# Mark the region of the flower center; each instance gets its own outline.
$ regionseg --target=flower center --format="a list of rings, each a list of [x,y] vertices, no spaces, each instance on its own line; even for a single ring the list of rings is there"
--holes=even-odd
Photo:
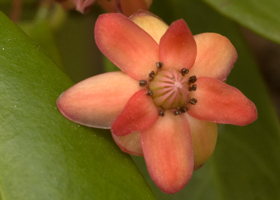
[[[189,108],[189,104],[194,105],[197,103],[197,99],[191,98],[191,92],[196,90],[197,86],[194,84],[196,80],[196,76],[190,76],[186,75],[190,71],[184,67],[180,72],[174,69],[166,69],[162,70],[163,63],[160,62],[156,63],[158,70],[156,74],[153,70],[149,75],[149,81],[144,80],[140,80],[139,83],[140,86],[147,86],[148,90],[147,95],[151,96],[156,106],[159,107],[159,115],[164,116],[164,110],[169,109],[176,115],[186,112]]]
[[[167,69],[159,72],[150,83],[149,85],[149,89],[153,92],[153,98],[155,105],[161,107],[165,109],[168,109],[180,107],[184,106],[188,101],[189,93],[189,80],[187,76],[183,76],[181,73],[174,69]]]

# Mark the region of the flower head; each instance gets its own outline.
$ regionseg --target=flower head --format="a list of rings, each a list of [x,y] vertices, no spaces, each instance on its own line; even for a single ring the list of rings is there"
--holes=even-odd
[[[159,18],[147,12],[141,11],[128,18],[118,13],[101,15],[96,22],[95,33],[96,42],[100,50],[117,66],[123,71],[119,72],[111,72],[92,77],[77,84],[61,95],[57,102],[58,108],[64,116],[75,122],[89,126],[103,128],[110,128],[114,139],[122,150],[131,154],[144,156],[151,177],[161,190],[167,193],[174,193],[182,189],[188,182],[194,170],[203,165],[213,152],[217,137],[217,123],[241,125],[249,124],[257,118],[256,106],[237,89],[228,85],[224,82],[237,58],[236,50],[226,37],[213,33],[205,33],[193,36],[186,23],[182,20],[175,21],[169,27]]]

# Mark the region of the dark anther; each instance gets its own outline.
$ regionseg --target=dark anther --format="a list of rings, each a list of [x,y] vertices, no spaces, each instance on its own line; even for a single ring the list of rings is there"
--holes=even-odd
[[[181,113],[181,111],[177,109],[177,110],[174,111],[174,115],[180,115]]]
[[[161,62],[157,62],[156,65],[157,68],[160,69],[163,67],[163,63]]]
[[[185,68],[183,68],[181,69],[181,73],[184,77],[184,75],[189,73],[189,70]]]
[[[147,93],[148,96],[152,96],[153,94],[152,90],[148,90]]]
[[[180,110],[182,113],[186,113],[184,112],[188,111],[188,107],[184,106],[180,108]]]
[[[139,83],[140,86],[142,87],[147,85],[147,81],[145,80],[140,80]]]
[[[189,78],[189,82],[192,83],[196,82],[197,79],[196,76],[192,76]]]
[[[189,86],[189,91],[196,91],[197,87],[196,83],[195,85],[194,83],[190,88]]]
[[[156,72],[152,71],[149,73],[149,76],[152,80],[155,76],[155,73]]]
[[[159,111],[159,114],[162,118],[164,116],[164,112],[161,108]]]
[[[195,105],[197,103],[197,99],[193,98],[190,98],[192,99],[188,102],[191,103],[193,105]]]

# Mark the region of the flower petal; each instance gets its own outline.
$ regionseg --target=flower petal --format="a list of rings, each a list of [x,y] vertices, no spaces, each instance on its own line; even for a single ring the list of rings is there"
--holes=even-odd
[[[143,30],[133,22],[121,14],[115,13],[101,15],[96,22],[95,29],[95,37],[97,45],[103,54],[110,59],[113,63],[130,76],[136,80],[147,79],[148,75],[151,71],[156,69],[156,64],[159,60],[158,49],[158,45],[150,35]]]
[[[140,132],[136,132],[123,136],[117,136],[113,134],[112,135],[114,140],[118,146],[119,146],[121,150],[127,153],[138,156],[143,156],[142,148],[141,143]]]
[[[154,105],[153,100],[151,97],[146,94],[147,90],[143,89],[134,94],[129,100],[121,114],[119,115],[112,125],[111,130],[111,132],[117,136],[123,136],[135,132],[144,130],[151,126],[157,119],[159,115],[158,114],[158,110],[156,106]]]
[[[104,128],[110,128],[111,125],[124,108],[126,103],[133,94],[141,88],[136,81],[122,72],[111,72],[89,78],[75,85],[62,94],[57,101],[57,105],[61,113],[67,118],[77,123],[93,127]]]
[[[197,54],[195,62],[190,72],[190,76],[195,74],[197,77],[204,76],[211,77],[219,79],[223,81],[226,79],[238,57],[236,50],[230,41],[225,37],[221,35],[214,33],[203,33],[194,36],[197,46]]]
[[[167,69],[168,68],[173,68],[179,71],[183,68],[190,69],[193,65],[195,60],[196,54],[196,44],[194,38],[185,21],[181,19],[173,22],[162,37],[160,41],[159,48],[159,53],[160,61],[163,62],[163,68]]]
[[[190,129],[191,131],[193,148],[194,156],[194,169],[198,169],[199,168],[209,159],[213,152],[214,151],[217,139],[218,131],[217,124],[210,122],[199,120],[190,116],[191,115],[185,114],[187,118],[190,125]]]
[[[217,123],[241,125],[241,126],[246,125],[253,122],[257,117],[257,113],[255,105],[243,94],[236,88],[228,85],[220,80],[208,77],[199,77],[196,82],[197,90],[191,94],[191,97],[198,99],[196,105],[190,106],[188,113],[189,114],[197,119],[209,121]]]
[[[130,17],[130,19],[144,30],[159,44],[160,39],[164,34],[168,28],[168,25],[159,18],[151,13],[147,11],[139,11]]]
[[[188,121],[184,115],[175,116],[172,112],[166,111],[164,117],[160,117],[153,126],[141,132],[142,147],[148,170],[152,178],[159,188],[163,191],[170,194],[177,192],[184,187],[192,176],[193,168],[193,155],[191,134]]]

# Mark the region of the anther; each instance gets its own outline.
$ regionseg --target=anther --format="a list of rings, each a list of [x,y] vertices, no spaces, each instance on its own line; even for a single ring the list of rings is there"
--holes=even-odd
[[[189,91],[196,91],[197,87],[196,83],[195,85],[194,83],[190,88],[189,86]]]
[[[189,78],[189,82],[192,83],[196,82],[197,80],[196,76],[192,76]]]
[[[183,114],[184,113],[188,111],[188,107],[184,106],[180,108],[180,110]]]
[[[181,111],[177,109],[176,111],[175,109],[174,113],[173,111],[174,115],[180,115],[181,113]]]
[[[157,69],[161,69],[163,67],[163,63],[161,62],[157,62],[156,65]]]
[[[192,99],[188,102],[191,103],[193,105],[195,105],[197,103],[197,99],[193,98],[190,98]]]
[[[148,90],[146,94],[149,96],[152,96],[153,94],[152,90]]]
[[[152,71],[149,73],[149,76],[152,80],[155,76],[155,73],[156,72]]]
[[[189,73],[189,70],[185,68],[183,68],[181,69],[181,73],[184,77],[184,75]]]
[[[163,110],[161,108],[159,111],[159,115],[162,117],[165,115]]]
[[[147,85],[147,81],[145,80],[140,80],[139,82],[139,86],[141,86],[142,87]]]

